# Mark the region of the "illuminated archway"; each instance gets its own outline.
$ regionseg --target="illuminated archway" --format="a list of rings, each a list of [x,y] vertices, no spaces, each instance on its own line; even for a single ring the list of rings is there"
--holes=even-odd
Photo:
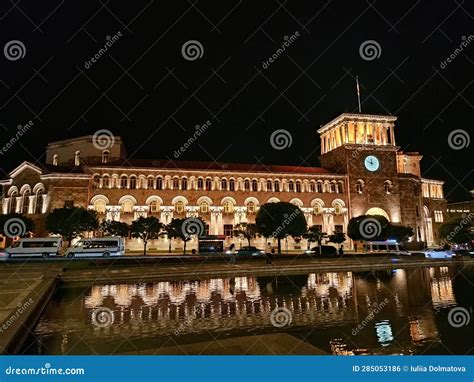
[[[374,208],[370,208],[366,213],[366,215],[379,215],[384,216],[389,222],[390,220],[389,216],[386,211],[381,208],[377,207],[372,207]]]

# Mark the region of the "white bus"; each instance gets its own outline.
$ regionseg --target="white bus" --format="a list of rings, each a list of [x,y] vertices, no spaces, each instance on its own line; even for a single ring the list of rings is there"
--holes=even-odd
[[[123,256],[125,252],[125,242],[124,238],[118,237],[104,237],[102,238],[82,239],[75,243],[72,247],[67,249],[66,256],[70,258],[75,257],[100,257],[119,256]]]
[[[47,258],[51,256],[60,256],[62,248],[62,239],[59,237],[48,237],[46,238],[22,238],[15,242],[9,247],[5,250],[10,257],[27,257],[40,256],[44,258]]]
[[[385,241],[367,241],[364,245],[364,250],[368,253],[386,253],[402,255],[410,255],[410,253],[405,249],[403,245],[399,243],[395,240],[387,240]]]

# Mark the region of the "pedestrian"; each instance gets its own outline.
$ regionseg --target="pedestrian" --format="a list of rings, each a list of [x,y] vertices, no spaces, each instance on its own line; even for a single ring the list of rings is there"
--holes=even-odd
[[[236,263],[236,254],[235,245],[233,244],[232,243],[229,249],[230,257],[230,263],[231,265],[235,265]]]
[[[343,246],[341,245],[338,251],[339,256],[343,256],[344,254]]]
[[[273,250],[270,242],[268,242],[266,246],[266,251],[265,249],[266,255],[266,264],[272,264],[272,250]]]

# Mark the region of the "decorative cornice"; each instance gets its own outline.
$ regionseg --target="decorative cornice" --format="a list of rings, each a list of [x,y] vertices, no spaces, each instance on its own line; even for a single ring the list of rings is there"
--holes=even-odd
[[[343,122],[348,121],[346,122],[355,121],[368,121],[376,123],[392,123],[396,121],[398,117],[392,116],[382,115],[360,114],[346,113],[342,113],[342,114],[330,121],[320,127],[317,131],[320,134],[331,129],[333,127]]]

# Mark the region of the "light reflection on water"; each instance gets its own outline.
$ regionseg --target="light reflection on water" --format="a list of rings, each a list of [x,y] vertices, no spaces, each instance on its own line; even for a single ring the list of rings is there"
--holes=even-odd
[[[210,341],[216,337],[222,338],[281,332],[288,333],[328,352],[339,354],[405,354],[431,352],[443,354],[449,351],[458,354],[465,354],[470,347],[462,342],[468,335],[472,338],[474,323],[462,329],[451,328],[447,322],[447,313],[452,306],[460,305],[473,310],[473,269],[460,272],[453,268],[438,268],[359,273],[344,272],[272,277],[241,277],[218,279],[96,285],[85,290],[69,288],[59,289],[37,326],[34,340],[25,352],[52,354],[109,354],[179,344],[183,346],[190,342]],[[276,307],[284,307],[291,312],[291,325],[281,328],[273,326],[269,316]],[[99,319],[108,312],[112,312],[112,319],[104,322]]]

